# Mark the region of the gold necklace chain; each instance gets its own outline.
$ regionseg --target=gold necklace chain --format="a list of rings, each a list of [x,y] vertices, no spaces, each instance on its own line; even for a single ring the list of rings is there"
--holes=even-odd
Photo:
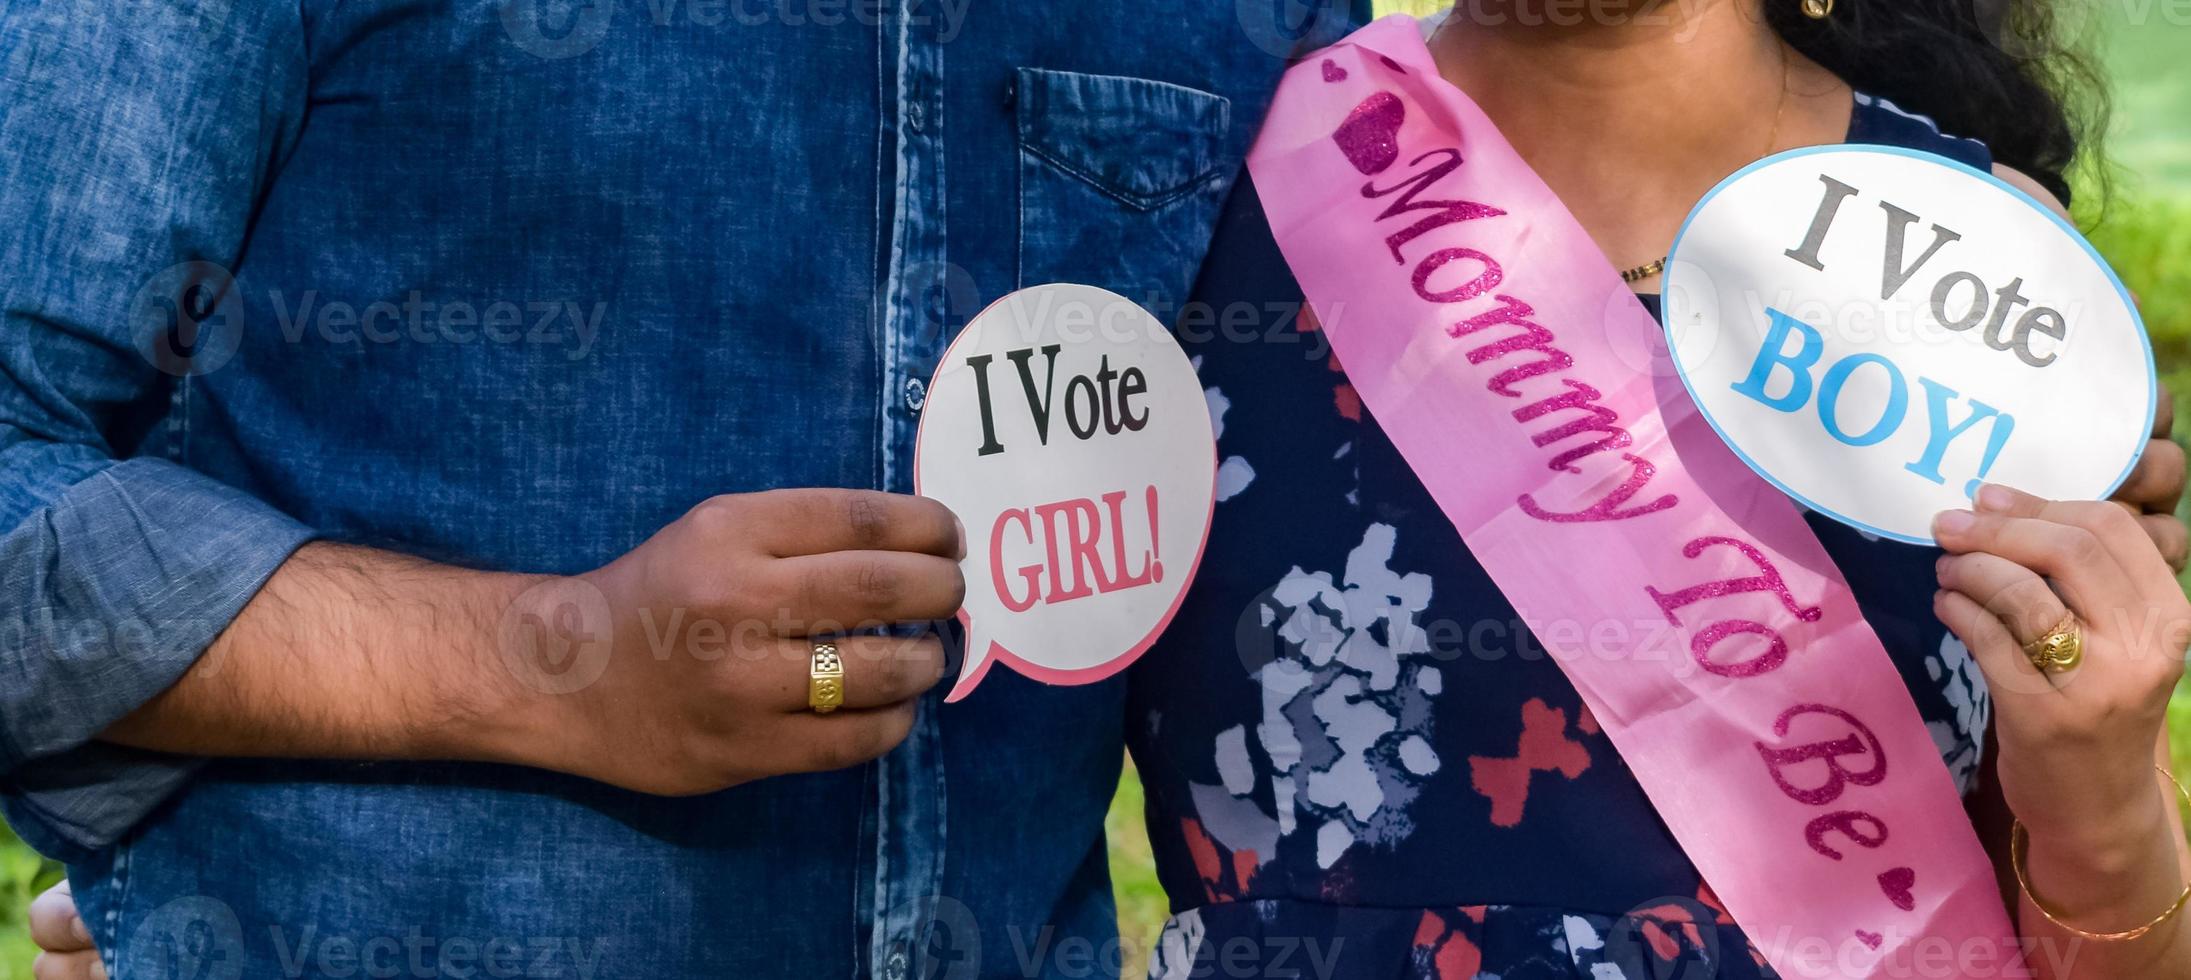
[[[1779,142],[1779,135],[1788,99],[1788,93],[1792,77],[1792,67],[1786,43],[1782,41],[1776,44],[1781,56],[1783,74],[1774,116],[1763,150],[1757,155],[1760,159],[1771,154]],[[1633,284],[1661,275],[1665,269],[1669,256],[1663,256],[1648,263],[1621,271],[1620,276],[1624,283]]]

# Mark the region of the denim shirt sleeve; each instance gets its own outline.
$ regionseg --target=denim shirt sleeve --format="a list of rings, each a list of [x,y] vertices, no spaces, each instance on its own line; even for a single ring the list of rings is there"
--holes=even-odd
[[[161,428],[190,373],[140,351],[145,306],[161,304],[179,269],[227,269],[237,262],[254,205],[301,120],[306,78],[303,30],[294,0],[216,0],[200,3],[13,0],[0,6],[0,331],[0,648],[0,793],[19,832],[42,850],[68,858],[113,841],[188,775],[192,761],[92,742],[92,736],[175,682],[310,531],[268,505],[161,456],[176,435]]]

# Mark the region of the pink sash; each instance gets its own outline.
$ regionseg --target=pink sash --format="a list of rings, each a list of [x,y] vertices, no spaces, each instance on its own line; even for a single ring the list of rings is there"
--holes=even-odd
[[[1468,98],[1441,78],[1412,18],[1386,17],[1288,71],[1248,162],[1273,232],[1355,389],[1500,588],[1562,666],[1704,878],[1774,967],[1791,979],[1890,976],[1914,963],[1953,975],[2026,976],[1994,875],[1931,736],[1845,582],[1792,503],[1744,466],[1697,414],[1663,353],[1662,332],[1569,212]]]

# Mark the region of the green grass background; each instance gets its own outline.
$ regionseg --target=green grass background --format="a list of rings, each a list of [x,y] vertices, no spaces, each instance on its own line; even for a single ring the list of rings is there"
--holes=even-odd
[[[2078,215],[2088,234],[2141,299],[2164,379],[2191,412],[2191,72],[2182,65],[2191,48],[2191,23],[2170,23],[2159,0],[2069,0],[2095,15],[2103,66],[2113,85],[2116,112],[2108,150],[2115,167],[2105,207],[2081,198]],[[1107,821],[1120,922],[1130,956],[1129,975],[1137,975],[1168,906],[1155,877],[1141,814],[1142,787],[1129,767]],[[33,949],[23,928],[25,906],[32,897],[58,879],[60,869],[38,857],[0,825],[0,980],[29,980]],[[2171,712],[2180,772],[2191,766],[2191,697],[2179,695]],[[1431,9],[1438,3],[1380,0],[1380,9]]]

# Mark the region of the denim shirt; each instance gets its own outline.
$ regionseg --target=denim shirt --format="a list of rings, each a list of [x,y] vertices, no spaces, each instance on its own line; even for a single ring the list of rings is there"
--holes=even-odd
[[[928,701],[908,742],[877,765],[665,800],[541,771],[486,765],[181,759],[107,746],[91,737],[178,678],[290,553],[311,538],[360,543],[476,568],[575,573],[605,563],[709,495],[801,485],[908,489],[924,381],[957,325],[1017,285],[1066,279],[1109,287],[1171,316],[1200,264],[1213,221],[1286,55],[1336,38],[1343,16],[1302,29],[1302,3],[649,0],[10,0],[0,14],[0,506],[0,771],[9,820],[36,846],[69,862],[79,902],[115,976],[1068,976],[1114,933],[1100,825],[1120,761],[1121,686],[1051,689],[1000,672],[960,705]]]

